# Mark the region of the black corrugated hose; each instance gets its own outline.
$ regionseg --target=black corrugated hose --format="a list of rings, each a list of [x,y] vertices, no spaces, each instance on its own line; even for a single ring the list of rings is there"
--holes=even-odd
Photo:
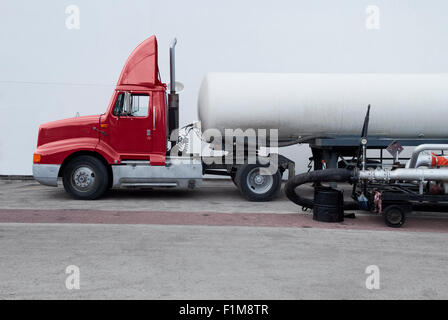
[[[312,209],[314,205],[314,201],[311,199],[307,199],[300,196],[296,193],[295,189],[299,186],[306,183],[333,182],[348,182],[354,178],[354,172],[353,170],[338,168],[330,168],[332,169],[318,170],[304,173],[297,175],[292,178],[288,180],[285,186],[285,193],[288,199],[300,206]],[[358,203],[354,202],[344,203],[344,209],[350,210],[354,210],[358,208]]]

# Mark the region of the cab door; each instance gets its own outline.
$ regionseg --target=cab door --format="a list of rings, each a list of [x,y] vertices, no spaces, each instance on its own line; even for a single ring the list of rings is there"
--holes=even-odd
[[[109,112],[107,124],[107,135],[102,136],[107,142],[120,156],[121,160],[132,159],[149,159],[153,150],[152,123],[153,115],[150,108],[152,97],[151,92],[131,92],[133,93],[116,92],[114,107]],[[125,110],[126,104],[124,99],[128,99],[128,110]]]

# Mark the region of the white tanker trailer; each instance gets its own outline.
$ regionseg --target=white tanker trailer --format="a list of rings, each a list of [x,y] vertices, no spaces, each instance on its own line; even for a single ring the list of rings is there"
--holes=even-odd
[[[336,73],[302,73],[290,74],[260,73],[209,73],[204,79],[200,88],[198,102],[198,114],[203,129],[220,129],[224,135],[224,129],[248,128],[279,129],[279,141],[288,141],[292,143],[299,138],[360,135],[367,105],[372,105],[369,127],[369,135],[380,137],[407,138],[447,138],[448,100],[448,74],[389,74],[355,73],[340,74]]]
[[[303,173],[290,178],[285,187],[287,198],[305,208],[314,208],[314,218],[323,221],[342,221],[344,208],[361,208],[383,213],[387,224],[393,227],[399,227],[404,223],[406,215],[415,203],[429,202],[433,203],[448,202],[448,168],[448,157],[430,151],[448,150],[448,129],[446,123],[448,116],[448,74],[442,73],[429,74],[419,73],[394,74],[354,73],[341,74],[331,73],[308,73],[286,74],[260,73],[209,73],[202,82],[198,100],[198,113],[203,131],[216,129],[228,140],[227,130],[278,129],[278,145],[283,146],[298,143],[309,143],[313,151],[314,170],[322,169],[324,161],[326,170]],[[392,144],[417,146],[408,164],[400,164],[397,154],[391,168],[383,167],[382,150]],[[325,182],[349,182],[354,184],[352,198],[357,202],[341,205],[342,197],[336,189],[319,187]],[[316,186],[315,197],[320,204],[297,194],[296,188],[305,183],[312,183]],[[381,150],[381,157],[373,161],[367,157],[367,148]],[[352,157],[348,163],[344,158]],[[342,158],[342,169],[339,161]]]

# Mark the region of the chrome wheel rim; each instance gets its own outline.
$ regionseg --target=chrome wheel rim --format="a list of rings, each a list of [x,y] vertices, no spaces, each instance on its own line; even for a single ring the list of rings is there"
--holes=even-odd
[[[263,194],[267,192],[272,188],[274,181],[273,176],[271,175],[261,175],[260,172],[260,168],[253,168],[249,173],[247,176],[247,184],[250,190],[255,193],[258,194]]]
[[[72,183],[73,187],[79,191],[86,191],[88,190],[94,185],[95,181],[95,174],[93,170],[89,167],[85,166],[80,166],[82,167],[79,167],[75,170],[74,171],[72,175]]]

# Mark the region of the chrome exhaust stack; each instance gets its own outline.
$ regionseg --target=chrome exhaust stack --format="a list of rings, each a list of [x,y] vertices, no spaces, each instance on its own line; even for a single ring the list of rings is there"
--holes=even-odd
[[[178,139],[177,129],[179,128],[179,96],[176,92],[175,69],[175,47],[178,39],[174,38],[171,43],[170,48],[170,91],[168,95],[168,132],[169,138],[172,143],[172,146],[176,144]]]
[[[170,92],[171,94],[175,94],[175,47],[177,43],[177,39],[175,38],[174,38],[171,43],[170,46]]]

